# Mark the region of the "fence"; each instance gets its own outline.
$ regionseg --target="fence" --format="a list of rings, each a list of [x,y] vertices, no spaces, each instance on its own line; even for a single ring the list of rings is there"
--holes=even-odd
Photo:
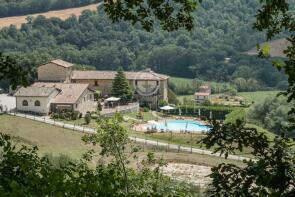
[[[103,108],[101,112],[101,115],[108,117],[111,116],[116,113],[120,112],[121,114],[133,112],[138,112],[139,110],[139,103],[130,103],[127,105],[121,105],[120,107],[120,105],[114,108]]]
[[[191,145],[190,147],[177,144],[162,142],[158,140],[152,140],[141,138],[133,137],[129,137],[129,139],[137,144],[141,147],[143,151],[147,149],[152,149],[156,151],[160,151],[160,150],[168,152],[175,152],[180,153],[180,152],[201,154],[204,155],[208,155],[213,156],[220,157],[220,153],[212,153],[212,151],[195,148]],[[84,133],[95,133],[96,131],[95,129],[81,126],[80,125],[70,124],[63,122],[54,120],[44,116],[44,117],[19,113],[15,111],[10,111],[8,114],[15,116],[21,117],[37,121],[56,126]],[[242,161],[243,160],[249,160],[249,158],[240,156],[233,155],[229,155],[228,158],[229,159]]]
[[[10,111],[9,114],[11,115],[25,118],[37,121],[52,125],[68,129],[75,131],[86,133],[94,133],[96,132],[95,129],[86,127],[79,125],[66,123],[61,121],[56,121],[55,119],[51,119],[47,117],[43,116],[44,117],[32,115],[27,114],[19,113],[15,111]]]

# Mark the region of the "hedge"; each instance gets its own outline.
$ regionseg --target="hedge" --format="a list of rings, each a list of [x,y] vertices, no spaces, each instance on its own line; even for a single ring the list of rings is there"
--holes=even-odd
[[[224,120],[226,119],[226,115],[233,111],[235,108],[236,107],[220,106],[203,106],[195,105],[197,106],[191,105],[183,105],[178,107],[174,110],[172,110],[171,109],[170,114],[177,115],[179,114],[179,107],[181,110],[181,115],[190,116],[199,116],[199,110],[200,108],[201,118],[204,119],[209,119],[210,117],[210,112],[212,112],[212,119],[220,120]]]

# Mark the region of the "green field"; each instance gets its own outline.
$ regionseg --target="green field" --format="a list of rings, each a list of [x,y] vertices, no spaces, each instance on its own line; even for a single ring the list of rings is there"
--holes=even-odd
[[[192,83],[194,79],[184,78],[175,77],[171,77],[170,79],[169,77],[169,81],[175,84],[175,85],[184,86],[188,85],[192,85]],[[229,83],[216,82],[212,82],[208,81],[199,80],[197,81],[202,81],[202,83],[206,84],[210,84],[212,86],[227,84]]]
[[[280,91],[258,91],[254,92],[239,92],[237,95],[242,97],[245,98],[246,102],[250,103],[254,102],[255,103],[259,103],[266,99],[268,97],[272,97],[276,96],[279,92]]]
[[[81,141],[82,133],[74,132],[73,131],[38,122],[30,120],[23,118],[5,115],[0,115],[0,132],[16,136],[16,141],[28,145],[37,145],[41,154],[50,153],[57,155],[64,153],[71,157],[76,159],[81,157],[82,154],[86,151],[88,147]]]
[[[15,142],[31,146],[38,146],[40,155],[51,153],[54,155],[65,154],[69,156],[74,159],[79,159],[84,152],[92,146],[86,145],[81,141],[81,138],[84,134],[61,128],[57,127],[47,124],[23,118],[13,116],[5,115],[0,115],[0,132],[8,134],[12,136]],[[160,150],[156,150],[155,155],[158,157],[162,157],[166,160],[170,162],[179,162],[197,164],[211,166],[215,166],[222,162],[230,163],[234,163],[238,165],[242,165],[242,163],[237,161],[229,160],[213,156],[196,154],[168,152],[164,152],[166,151],[162,149]],[[137,154],[141,158],[146,155],[148,151],[154,151],[154,149],[150,147],[145,147],[144,151]],[[130,165],[135,165],[135,161]]]

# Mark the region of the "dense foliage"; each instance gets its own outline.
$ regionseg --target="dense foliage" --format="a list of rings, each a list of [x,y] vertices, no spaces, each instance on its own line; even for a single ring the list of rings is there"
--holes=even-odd
[[[0,133],[0,196],[193,196],[186,185],[180,184],[161,174],[160,169],[164,163],[157,159],[150,153],[143,161],[138,163],[138,169],[134,169],[126,166],[134,154],[124,153],[124,149],[129,143],[127,133],[125,129],[119,125],[118,119],[110,119],[101,123],[97,134],[87,136],[83,137],[85,142],[95,144],[99,143],[101,147],[101,160],[94,169],[89,167],[87,163],[97,161],[93,158],[95,150],[90,151],[79,161],[75,161],[63,156],[59,158],[55,158],[50,155],[41,158],[38,156],[37,148],[31,148],[21,145],[16,145],[9,136]]]
[[[195,28],[189,33],[181,30],[169,33],[163,31],[156,27],[152,33],[144,31],[140,25],[133,26],[126,22],[112,23],[101,9],[98,14],[88,11],[84,12],[79,18],[72,17],[64,22],[56,18],[48,19],[37,17],[29,24],[22,25],[20,31],[14,27],[4,28],[0,31],[0,51],[18,56],[18,61],[25,65],[37,65],[45,62],[52,58],[61,58],[82,65],[89,65],[100,70],[115,70],[121,66],[126,70],[138,70],[148,67],[158,72],[181,77],[220,81],[234,81],[235,77],[240,79],[236,82],[240,90],[251,87],[255,88],[257,85],[274,87],[278,86],[286,78],[279,72],[266,60],[242,55],[242,52],[251,48],[263,40],[262,34],[254,32],[251,28],[256,10],[260,6],[256,0],[230,2],[225,0],[207,0],[202,3],[194,14],[195,20]],[[232,58],[228,62],[224,62],[226,57]]]
[[[212,172],[210,176],[213,180],[208,189],[208,196],[281,196],[294,196],[295,192],[294,187],[295,189],[295,167],[294,152],[290,139],[277,137],[274,140],[273,144],[270,143],[268,138],[263,133],[259,133],[256,129],[245,127],[243,122],[239,121],[235,123],[230,123],[222,125],[216,122],[213,122],[212,130],[208,134],[202,141],[208,149],[215,147],[215,152],[219,152],[227,158],[229,154],[234,154],[237,152],[242,152],[244,147],[250,147],[252,150],[252,154],[255,160],[244,160],[245,167],[240,167],[236,165],[222,163],[217,166],[212,168]]]
[[[0,0],[0,17],[3,17],[14,16],[32,14],[37,13],[44,12],[52,10],[58,10],[68,8],[77,7],[90,4],[95,2],[99,2],[96,0]]]
[[[248,115],[251,121],[258,122],[258,124],[262,124],[264,128],[271,130],[269,131],[277,132],[281,132],[286,131],[290,124],[289,119],[293,116],[290,114],[288,114],[290,107],[291,109],[291,104],[287,103],[287,99],[285,97],[281,96],[280,97],[276,97],[272,98],[272,97],[267,98],[264,102],[255,104],[250,110],[249,109]],[[285,134],[295,136],[295,131],[290,131]],[[278,133],[276,134],[280,134],[282,133]]]
[[[28,71],[22,68],[21,66],[17,65],[16,61],[8,56],[3,56],[1,53],[0,56],[0,83],[3,83],[10,84],[13,89],[14,89],[19,85],[27,85],[28,83],[27,76],[28,78]]]

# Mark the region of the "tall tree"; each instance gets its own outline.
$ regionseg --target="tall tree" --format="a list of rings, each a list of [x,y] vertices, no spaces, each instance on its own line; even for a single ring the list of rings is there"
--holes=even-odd
[[[133,95],[132,90],[122,68],[120,67],[118,70],[115,78],[112,85],[112,95],[121,98],[122,102],[127,102],[131,100]]]
[[[27,85],[28,81],[28,72],[18,65],[17,65],[16,61],[8,56],[5,56],[0,53],[0,82],[3,80],[8,80],[12,88],[14,89],[18,86],[16,85]]]

